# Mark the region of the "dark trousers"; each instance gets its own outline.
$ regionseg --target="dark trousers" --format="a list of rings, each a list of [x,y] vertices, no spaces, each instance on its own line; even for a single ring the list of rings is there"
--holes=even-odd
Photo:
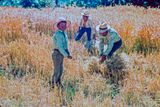
[[[77,34],[75,38],[76,41],[80,40],[84,33],[86,32],[87,34],[87,41],[91,41],[91,28],[89,27],[90,28],[82,27],[81,27],[78,32],[78,36]]]
[[[108,55],[108,58],[112,57],[113,53],[120,48],[122,44],[122,40],[117,41],[119,42],[115,42],[112,49]]]
[[[92,47],[91,34],[91,28],[89,27],[90,28],[82,27],[81,27],[78,32],[78,35],[75,35],[75,39],[76,41],[80,40],[84,33],[86,32],[87,34],[87,42],[86,40],[84,47],[85,45],[85,47],[89,53],[92,53]]]
[[[54,73],[52,77],[52,85],[54,88],[55,83],[58,87],[63,85],[61,83],[61,78],[63,71],[63,61],[64,57],[58,50],[54,50],[52,54],[52,57],[54,65]]]

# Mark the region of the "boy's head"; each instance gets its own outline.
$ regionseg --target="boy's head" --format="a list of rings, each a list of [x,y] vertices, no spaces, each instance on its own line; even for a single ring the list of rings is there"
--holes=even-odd
[[[85,11],[81,13],[82,17],[84,21],[87,21],[89,17],[89,12],[87,11]]]
[[[66,18],[62,17],[60,17],[57,22],[57,24],[56,24],[58,29],[64,31],[66,30],[68,22],[67,22]]]

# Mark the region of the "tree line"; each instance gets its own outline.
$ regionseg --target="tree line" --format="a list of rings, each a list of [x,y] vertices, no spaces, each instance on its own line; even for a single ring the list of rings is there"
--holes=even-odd
[[[24,8],[29,7],[33,7],[37,8],[48,7],[55,6],[59,7],[63,5],[67,6],[71,6],[75,5],[73,6],[86,7],[91,7],[93,8],[99,6],[107,6],[124,5],[132,5],[139,6],[150,7],[148,6],[153,7],[160,7],[160,0],[0,0],[0,6],[9,6],[24,7]]]

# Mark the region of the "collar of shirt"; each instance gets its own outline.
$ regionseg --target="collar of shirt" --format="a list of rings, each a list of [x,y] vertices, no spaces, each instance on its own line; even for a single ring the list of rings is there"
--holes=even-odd
[[[66,35],[64,31],[60,30],[57,31],[61,33],[62,33],[65,38],[66,36]]]
[[[59,29],[58,32],[65,32],[63,31]]]

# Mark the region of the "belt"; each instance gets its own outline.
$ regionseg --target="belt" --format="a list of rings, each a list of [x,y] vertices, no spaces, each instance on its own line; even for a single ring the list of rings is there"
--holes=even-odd
[[[58,52],[61,53],[59,50],[60,49],[53,49],[53,50]],[[69,51],[66,49],[64,50],[66,51],[68,55],[70,55]]]
[[[58,49],[54,49],[54,51],[58,51],[59,53],[59,50]]]

